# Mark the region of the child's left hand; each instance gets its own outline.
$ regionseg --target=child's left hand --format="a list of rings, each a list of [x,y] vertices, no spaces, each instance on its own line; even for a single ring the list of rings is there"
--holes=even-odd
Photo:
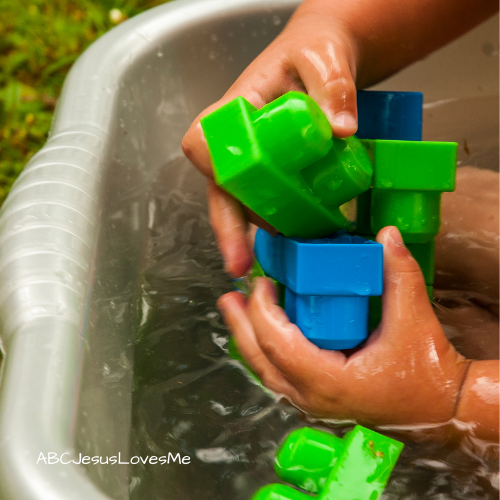
[[[265,277],[257,279],[255,290],[247,301],[239,292],[232,292],[220,298],[219,304],[226,321],[234,335],[238,348],[265,385],[274,391],[287,397],[296,405],[314,416],[326,418],[353,419],[369,424],[408,424],[443,423],[452,420],[456,415],[461,387],[467,372],[468,361],[458,353],[447,339],[428,299],[424,281],[418,265],[403,244],[398,230],[392,226],[380,231],[376,240],[384,245],[384,285],[382,322],[362,348],[348,357],[343,352],[322,350],[307,340],[296,325],[291,324],[283,310],[277,305],[272,285]]]

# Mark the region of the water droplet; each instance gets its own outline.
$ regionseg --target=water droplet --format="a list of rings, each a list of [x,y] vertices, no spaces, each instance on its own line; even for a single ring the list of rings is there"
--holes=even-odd
[[[274,15],[272,18],[272,22],[275,26],[279,26],[281,23],[281,19],[278,15]]]
[[[158,50],[157,55],[158,58],[162,58],[163,56],[163,52],[160,50]]]

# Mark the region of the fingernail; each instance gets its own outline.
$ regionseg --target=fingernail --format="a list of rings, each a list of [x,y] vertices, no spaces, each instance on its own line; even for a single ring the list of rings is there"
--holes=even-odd
[[[334,115],[334,125],[340,127],[348,129],[357,129],[357,120],[351,113],[343,111],[345,112],[340,112]]]
[[[400,232],[396,226],[392,227],[389,233],[390,240],[391,239],[393,244],[398,247],[402,247],[405,246]]]

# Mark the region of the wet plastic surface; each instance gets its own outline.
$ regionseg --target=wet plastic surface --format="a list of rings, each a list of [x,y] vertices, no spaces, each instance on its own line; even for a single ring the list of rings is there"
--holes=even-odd
[[[338,208],[369,188],[372,178],[372,166],[364,149],[356,136],[345,139],[333,138],[328,120],[314,100],[304,93],[289,92],[258,110],[240,96],[200,120],[210,153],[216,183],[286,236],[308,238],[323,237],[347,226],[347,222]]]
[[[177,0],[124,23],[93,45],[73,67],[59,102],[50,140],[28,165],[4,205],[0,217],[0,314],[3,357],[0,384],[0,499],[5,500],[96,500],[113,499],[246,500],[263,485],[277,481],[272,466],[275,451],[288,431],[305,426],[303,414],[263,392],[226,353],[228,334],[215,307],[215,299],[230,288],[209,229],[204,201],[205,183],[182,156],[180,142],[192,119],[205,107],[219,98],[252,59],[278,34],[296,4],[292,2]],[[498,170],[498,18],[476,32],[395,77],[382,88],[424,91],[424,140],[459,141],[458,164]],[[384,500],[424,498],[480,500],[498,498],[498,466],[485,443],[443,443],[408,442],[384,494]],[[164,455],[177,449],[192,457],[191,465],[37,465],[40,452],[63,453],[122,457]],[[479,328],[472,328],[474,339],[482,338],[479,354],[495,358],[499,354]],[[468,347],[455,326],[445,322],[445,330],[465,353]],[[328,423],[340,437],[350,426]],[[421,440],[427,431],[415,430],[416,437]],[[380,430],[397,438],[397,430]]]
[[[374,295],[381,295],[383,270],[382,245],[359,237],[338,233],[330,238],[306,240],[286,238],[280,235],[273,237],[260,228],[256,233],[254,252],[257,260],[266,274],[285,286],[284,308],[290,320],[297,325],[308,339],[319,347],[326,349],[349,349],[357,346],[368,337],[368,297]]]
[[[334,435],[307,427],[291,433],[280,447],[276,455],[275,469],[279,478],[283,481],[308,492],[317,494],[319,498],[326,500],[344,499],[349,500],[356,498],[367,500],[378,498],[384,490],[385,486],[403,448],[404,444],[358,425],[341,439]]]
[[[288,436],[277,452],[275,466],[276,472],[280,479],[313,494],[313,498],[320,500],[376,500],[381,496],[404,445],[397,441],[358,425],[351,430],[341,439],[326,432],[309,428],[305,428],[295,431]],[[289,500],[300,499],[305,500],[311,497],[290,488],[284,488],[283,485],[275,484],[261,489],[252,500]]]

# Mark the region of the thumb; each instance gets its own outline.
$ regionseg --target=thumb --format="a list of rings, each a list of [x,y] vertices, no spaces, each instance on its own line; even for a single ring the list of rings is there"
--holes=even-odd
[[[382,298],[382,323],[384,328],[395,329],[399,331],[406,325],[414,327],[432,321],[437,321],[428,297],[426,286],[420,267],[404,244],[399,230],[393,226],[389,226],[382,229],[377,236],[377,242],[383,244],[384,250],[383,254],[384,274],[383,280],[384,290]]]

